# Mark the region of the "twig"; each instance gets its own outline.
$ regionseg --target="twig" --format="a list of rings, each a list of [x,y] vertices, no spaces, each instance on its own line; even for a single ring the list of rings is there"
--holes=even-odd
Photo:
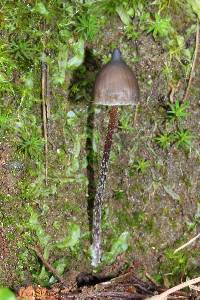
[[[47,158],[48,154],[48,134],[47,125],[49,113],[49,98],[48,77],[48,68],[46,63],[42,62],[41,64],[42,82],[42,106],[43,124],[43,129],[45,144],[44,148],[45,154],[45,182],[46,186],[48,184],[47,180],[48,174],[48,160]]]
[[[143,295],[136,293],[132,294],[134,293],[111,291],[106,292],[102,291],[104,292],[93,293],[86,296],[93,297],[90,299],[94,299],[96,298],[100,299],[104,298],[117,299],[121,300],[124,299],[124,300],[145,299],[145,295]],[[89,298],[84,298],[87,299]]]
[[[170,90],[169,98],[171,103],[175,102],[174,101],[174,96],[181,84],[181,80],[180,79],[176,85],[175,87],[171,82],[170,84],[171,92]]]
[[[197,20],[196,37],[196,42],[195,49],[193,57],[193,61],[191,70],[189,79],[188,84],[183,100],[183,102],[188,98],[189,92],[191,86],[193,75],[195,69],[197,58],[199,46],[199,21]]]
[[[191,285],[188,287],[192,290],[194,290],[200,292],[200,287],[199,286]]]
[[[188,246],[194,242],[194,241],[200,237],[200,233],[186,243],[181,246],[174,251],[174,254]]]
[[[166,300],[169,295],[175,293],[175,292],[180,290],[191,285],[192,285],[196,284],[200,282],[200,277],[196,277],[198,278],[195,278],[191,280],[189,280],[178,285],[172,288],[171,288],[164,292],[159,295],[154,296],[149,298],[146,298],[146,300]]]
[[[120,275],[120,274],[111,280],[111,283],[118,283],[122,282],[122,281],[127,279],[131,277],[129,276],[132,276],[132,272],[130,270],[130,272]]]
[[[159,286],[155,280],[146,272],[145,275],[148,280],[155,286],[158,287]]]
[[[133,125],[135,126],[137,122],[138,113],[139,109],[139,104],[137,104],[135,110],[134,118]]]
[[[60,276],[55,268],[51,266],[52,265],[47,262],[49,261],[46,261],[41,253],[39,248],[36,246],[31,246],[31,244],[28,248],[34,251],[39,258],[42,262],[45,268],[51,273],[61,282],[62,282],[65,280],[61,277],[63,276]]]

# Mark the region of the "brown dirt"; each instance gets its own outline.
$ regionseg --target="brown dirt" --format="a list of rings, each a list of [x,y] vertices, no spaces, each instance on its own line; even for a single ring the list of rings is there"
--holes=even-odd
[[[50,289],[34,286],[21,287],[17,293],[17,300],[66,300],[70,299],[77,300],[86,300],[99,299],[97,300],[109,299],[118,300],[116,299],[133,300],[146,299],[162,293],[166,290],[148,279],[148,281],[144,281],[135,276],[134,272],[130,269],[129,271],[109,280],[104,276],[96,274],[82,273],[78,274],[75,280],[70,282],[70,277],[67,282],[55,285]],[[188,292],[177,291],[168,297],[168,300],[180,299],[185,300],[195,300],[199,299],[198,292],[194,291]],[[95,280],[97,284],[93,284]]]

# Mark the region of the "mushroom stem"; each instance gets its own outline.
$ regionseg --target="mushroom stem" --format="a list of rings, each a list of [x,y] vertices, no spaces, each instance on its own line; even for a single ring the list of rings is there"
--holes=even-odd
[[[95,268],[100,262],[101,254],[100,246],[101,242],[101,230],[100,226],[101,222],[101,208],[104,190],[105,188],[105,183],[108,170],[108,164],[110,153],[112,142],[112,138],[114,130],[116,125],[117,117],[117,106],[112,106],[110,111],[109,113],[110,115],[108,127],[107,134],[104,146],[104,150],[102,159],[100,169],[99,179],[94,202],[93,217],[93,221],[92,238],[93,242],[92,247],[92,264]]]

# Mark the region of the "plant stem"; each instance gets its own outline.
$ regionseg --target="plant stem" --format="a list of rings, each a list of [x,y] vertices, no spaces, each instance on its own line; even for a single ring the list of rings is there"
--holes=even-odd
[[[41,65],[41,70],[42,80],[41,84],[42,92],[42,108],[43,126],[43,131],[45,143],[44,147],[45,161],[45,183],[47,186],[48,182],[47,180],[48,176],[48,157],[47,159],[48,153],[48,131],[47,127],[49,111],[49,99],[48,76],[48,67],[46,63],[42,62]]]
[[[196,44],[194,53],[193,57],[193,61],[191,70],[189,79],[188,84],[183,100],[183,102],[187,100],[189,93],[190,88],[191,86],[194,73],[194,72],[196,65],[197,59],[199,48],[199,20],[197,20],[196,35]]]
[[[108,170],[108,164],[110,153],[112,142],[112,138],[114,130],[116,125],[117,115],[117,107],[113,106],[110,111],[110,115],[107,134],[105,142],[104,147],[103,157],[101,162],[99,178],[96,194],[94,202],[93,219],[93,224],[92,237],[93,241],[92,248],[92,265],[96,267],[100,262],[101,254],[100,246],[101,242],[101,230],[100,226],[101,222],[101,208],[104,190],[105,188],[105,183]]]
[[[34,251],[35,251],[36,255],[39,257],[42,262],[44,266],[49,272],[53,274],[53,276],[57,278],[60,282],[64,282],[64,279],[58,274],[57,270],[53,267],[52,266],[47,260],[45,260],[39,248],[40,247],[34,246],[29,245],[29,247],[28,248]]]

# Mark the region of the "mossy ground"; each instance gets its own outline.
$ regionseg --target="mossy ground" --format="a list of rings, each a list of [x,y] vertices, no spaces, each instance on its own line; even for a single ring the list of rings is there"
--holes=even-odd
[[[160,133],[166,131],[167,108],[171,86],[176,86],[180,79],[181,84],[174,99],[182,99],[187,85],[187,80],[184,66],[175,59],[171,66],[172,78],[163,71],[169,61],[168,52],[159,40],[143,30],[135,41],[125,36],[123,25],[118,16],[112,16],[110,20],[103,25],[101,35],[86,43],[85,61],[73,72],[67,72],[62,87],[52,85],[50,99],[51,109],[48,130],[49,137],[48,158],[48,186],[44,181],[45,177],[43,144],[32,144],[28,149],[23,142],[23,133],[29,131],[42,135],[41,105],[39,91],[41,82],[34,83],[38,99],[32,101],[31,105],[22,103],[17,106],[12,97],[6,94],[1,105],[2,113],[9,116],[11,125],[24,130],[17,132],[7,125],[2,128],[0,148],[1,206],[0,213],[1,221],[0,244],[0,284],[11,286],[34,281],[38,283],[48,285],[54,281],[50,274],[44,269],[33,251],[29,249],[29,245],[38,245],[46,259],[62,273],[66,270],[86,271],[91,269],[90,262],[90,235],[88,223],[88,183],[94,185],[98,178],[98,172],[108,120],[108,109],[99,107],[93,110],[91,106],[94,79],[103,62],[108,60],[108,52],[117,45],[121,50],[124,59],[134,70],[138,79],[141,93],[140,102],[137,108],[119,108],[119,128],[115,131],[103,206],[102,231],[104,253],[108,253],[112,245],[123,232],[129,232],[128,249],[124,257],[124,263],[136,265],[138,273],[148,272],[167,285],[177,282],[188,276],[192,277],[199,272],[199,242],[174,255],[172,251],[198,233],[200,199],[199,128],[200,111],[199,100],[199,60],[198,60],[189,98],[188,114],[181,125],[192,133],[193,139],[189,149],[179,147],[174,143],[166,149],[161,149],[155,139]],[[170,15],[179,34],[183,36],[189,27],[196,21],[185,17],[183,24],[174,10]],[[195,30],[185,36],[185,43],[194,51],[195,39]],[[134,164],[140,162],[142,158],[147,162],[145,170],[135,169]],[[87,164],[93,164],[94,178],[89,176]],[[20,82],[23,71],[16,71],[14,80]],[[87,147],[87,136],[93,139],[91,148]],[[39,76],[39,68],[35,65],[35,73]],[[50,77],[54,69],[50,67]],[[35,117],[30,120],[29,115]]]

